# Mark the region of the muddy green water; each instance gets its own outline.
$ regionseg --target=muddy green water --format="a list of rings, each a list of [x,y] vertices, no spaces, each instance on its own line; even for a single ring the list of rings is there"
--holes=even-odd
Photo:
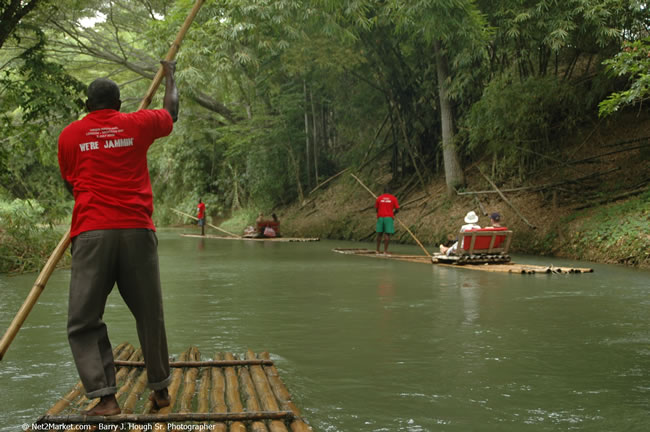
[[[542,257],[515,257],[517,262],[594,267],[596,273],[580,275],[511,275],[436,267],[429,265],[340,255],[329,251],[334,247],[373,247],[366,244],[326,241],[310,243],[265,243],[185,238],[170,230],[159,233],[159,248],[170,353],[176,355],[195,344],[206,357],[217,351],[269,351],[304,417],[318,431],[650,431],[650,272]],[[0,365],[0,432],[17,431],[46,411],[78,381],[65,334],[69,270],[59,270],[52,276],[43,295]],[[37,277],[31,274],[17,277],[0,276],[0,330],[4,332]],[[133,319],[115,289],[104,314],[114,346],[126,340],[138,346]],[[419,253],[418,247],[394,245],[394,252]]]

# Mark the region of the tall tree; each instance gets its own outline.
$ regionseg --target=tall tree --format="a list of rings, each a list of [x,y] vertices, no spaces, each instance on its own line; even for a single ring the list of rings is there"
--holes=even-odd
[[[411,2],[404,2],[397,0],[389,1],[391,15],[400,30],[409,34],[416,38],[423,38],[430,46],[431,55],[435,64],[437,83],[437,96],[440,112],[442,135],[442,148],[446,183],[449,195],[453,193],[454,189],[465,184],[464,174],[459,159],[457,145],[455,139],[454,112],[450,87],[454,80],[454,70],[449,66],[460,62],[453,60],[450,64],[450,58],[455,58],[460,52],[467,52],[467,47],[479,47],[479,53],[486,28],[485,22],[473,0],[422,0]]]

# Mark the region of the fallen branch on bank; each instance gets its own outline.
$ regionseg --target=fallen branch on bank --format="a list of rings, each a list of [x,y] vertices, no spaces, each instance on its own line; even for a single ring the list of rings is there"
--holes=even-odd
[[[527,225],[533,229],[537,228],[529,222],[521,213],[505,196],[492,181],[488,176],[487,176],[477,167],[478,170],[499,194],[500,196],[515,212]]]
[[[610,197],[592,201],[583,204],[579,206],[573,208],[573,210],[580,210],[616,201],[621,199],[626,198],[640,194],[650,190],[646,186],[634,190],[615,195]]]

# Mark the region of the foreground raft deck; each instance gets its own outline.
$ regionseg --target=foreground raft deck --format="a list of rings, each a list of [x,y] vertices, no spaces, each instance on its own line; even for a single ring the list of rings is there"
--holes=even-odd
[[[246,241],[269,242],[309,242],[320,241],[320,238],[306,238],[286,237],[264,238],[240,237],[230,237],[226,236],[206,235],[202,236],[197,234],[181,234],[181,236],[185,237],[204,238],[226,240],[242,240]]]
[[[450,264],[437,262],[435,255],[432,257],[417,255],[393,254],[378,254],[374,251],[368,249],[342,248],[334,248],[333,252],[350,255],[364,256],[381,259],[388,259],[411,262],[431,264],[438,266],[450,267],[493,272],[513,273],[524,274],[537,274],[590,273],[594,270],[590,268],[559,267],[551,265],[545,266],[512,263],[486,264]]]
[[[196,347],[190,347],[180,356],[179,361],[171,361],[172,379],[169,389],[171,406],[156,410],[148,398],[152,391],[146,389],[147,377],[141,350],[127,343],[123,343],[114,349],[118,391],[116,395],[122,409],[122,414],[113,416],[86,416],[79,413],[95,406],[100,399],[89,400],[83,394],[81,381],[68,393],[35,422],[35,431],[44,428],[70,431],[83,430],[152,431],[169,431],[266,432],[312,432],[311,428],[301,419],[299,410],[291,399],[291,395],[282,381],[268,353],[256,354],[249,350],[241,360],[231,353],[216,353],[213,360],[201,361],[201,355]]]

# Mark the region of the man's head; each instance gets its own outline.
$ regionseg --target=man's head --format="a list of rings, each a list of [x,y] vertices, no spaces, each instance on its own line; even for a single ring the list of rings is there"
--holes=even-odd
[[[493,223],[499,223],[501,219],[501,217],[499,213],[495,212],[490,215],[490,218]]]
[[[120,94],[119,88],[115,82],[109,79],[104,78],[100,78],[93,81],[89,86],[87,90],[87,97],[86,106],[89,112],[103,109],[110,109],[119,110],[121,105]]]

